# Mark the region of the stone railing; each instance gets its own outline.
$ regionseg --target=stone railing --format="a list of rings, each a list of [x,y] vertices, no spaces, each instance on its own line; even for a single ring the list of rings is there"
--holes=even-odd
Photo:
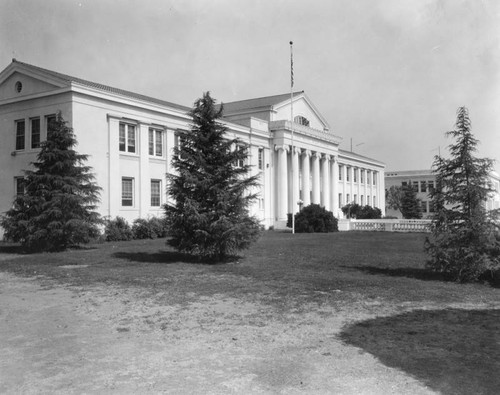
[[[333,142],[338,144],[341,142],[342,138],[333,134],[333,133],[313,128],[299,124],[294,121],[293,126],[293,131],[301,134],[310,136]],[[280,120],[278,121],[273,121],[269,122],[269,127],[271,131],[284,130],[292,130],[292,122],[285,120]]]
[[[382,219],[378,220],[350,219],[352,220],[342,219],[339,222],[339,231],[347,231],[351,230],[356,231],[379,231],[402,232],[430,232],[432,220],[401,219],[388,219],[386,220]]]

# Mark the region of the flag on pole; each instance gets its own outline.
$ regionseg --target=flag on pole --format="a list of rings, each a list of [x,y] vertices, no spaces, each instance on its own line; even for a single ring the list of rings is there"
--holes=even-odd
[[[293,63],[293,53],[292,49],[293,43],[294,42],[290,41],[291,60],[291,87],[293,87],[294,83]]]

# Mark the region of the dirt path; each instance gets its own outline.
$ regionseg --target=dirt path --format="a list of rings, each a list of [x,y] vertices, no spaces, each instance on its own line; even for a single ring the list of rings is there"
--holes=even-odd
[[[317,306],[309,311],[278,317],[266,306],[223,297],[204,298],[186,305],[162,304],[148,297],[139,289],[122,289],[101,286],[90,289],[63,288],[45,279],[26,279],[0,272],[0,394],[65,393],[128,393],[223,394],[238,393],[397,394],[421,394],[432,393],[416,380],[397,370],[386,367],[369,354],[343,344],[336,337],[344,323],[357,317],[337,316],[331,312],[318,310]]]

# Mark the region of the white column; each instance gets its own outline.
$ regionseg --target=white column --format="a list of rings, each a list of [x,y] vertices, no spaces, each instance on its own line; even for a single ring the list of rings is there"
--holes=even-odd
[[[330,155],[325,154],[323,157],[322,166],[322,176],[323,174],[322,181],[322,204],[326,210],[330,210],[330,168],[329,170]]]
[[[303,208],[311,204],[310,193],[310,159],[311,153],[309,150],[305,150],[302,154],[302,190],[303,194],[302,198],[303,202]]]
[[[331,187],[330,185],[331,193],[331,210],[335,216],[338,216],[338,207],[339,203],[338,196],[339,190],[338,186],[339,182],[339,176],[338,157],[333,155],[330,163],[331,165]]]
[[[317,204],[321,204],[320,189],[320,165],[319,161],[320,161],[321,154],[317,152],[316,152],[312,155],[313,177],[312,203]]]
[[[356,178],[355,177],[356,168],[352,166],[351,169],[351,175],[350,179],[351,189],[351,201],[354,203],[358,203],[356,202],[355,202],[354,195],[357,195],[357,175],[356,173]],[[356,179],[356,182],[354,180]]]
[[[342,176],[343,187],[343,191],[344,199],[342,204],[345,205],[349,203],[347,200],[347,196],[346,198],[348,192],[347,187],[347,179],[346,181],[347,175],[347,165],[344,164],[342,167],[343,177]]]
[[[288,206],[288,184],[287,180],[288,176],[287,165],[287,152],[290,148],[286,145],[278,145],[274,147],[278,153],[278,170],[277,175],[278,179],[277,186],[277,202],[278,206],[277,213],[278,220],[282,221],[287,220]]]
[[[296,213],[299,211],[299,207],[298,202],[300,194],[299,175],[299,156],[301,151],[299,147],[294,147],[291,159],[292,163],[293,177],[293,186],[291,206],[291,212]]]

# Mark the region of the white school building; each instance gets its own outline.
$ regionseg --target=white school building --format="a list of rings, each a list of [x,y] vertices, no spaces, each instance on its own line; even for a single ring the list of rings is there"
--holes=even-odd
[[[16,194],[23,193],[23,170],[28,169],[39,151],[40,143],[46,138],[49,121],[58,111],[74,130],[78,143],[77,152],[89,155],[88,165],[93,167],[97,184],[102,188],[99,209],[100,215],[112,217],[121,216],[130,222],[137,218],[164,214],[162,206],[167,200],[165,174],[171,172],[172,149],[177,143],[177,131],[190,129],[189,107],[88,81],[14,60],[0,74],[0,213],[9,209]],[[317,203],[341,217],[340,207],[348,203],[376,206],[385,212],[384,163],[338,148],[342,138],[332,132],[328,123],[304,92],[293,93],[293,107],[294,123],[291,122],[291,94],[286,94],[234,102],[224,103],[224,117],[222,121],[228,129],[228,138],[237,138],[248,147],[248,160],[253,173],[260,176],[259,198],[251,208],[251,214],[256,215],[265,227],[285,227],[287,213],[298,211],[301,206]]]

